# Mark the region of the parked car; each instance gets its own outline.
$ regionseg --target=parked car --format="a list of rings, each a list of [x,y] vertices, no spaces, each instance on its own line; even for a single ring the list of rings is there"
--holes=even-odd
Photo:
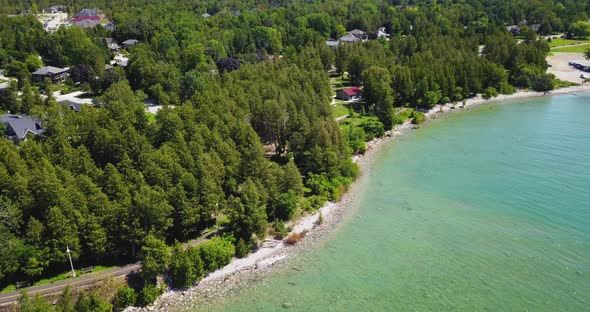
[[[585,74],[581,74],[580,77],[582,79],[588,79],[588,78]]]

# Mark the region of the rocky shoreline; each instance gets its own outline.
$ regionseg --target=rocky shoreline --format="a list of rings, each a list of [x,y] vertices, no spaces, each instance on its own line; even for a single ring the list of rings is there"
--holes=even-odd
[[[129,308],[125,311],[179,311],[188,310],[192,307],[213,302],[236,293],[240,289],[254,282],[264,282],[268,276],[284,270],[304,270],[304,268],[292,266],[290,259],[297,255],[303,255],[316,244],[324,239],[329,232],[346,217],[350,215],[350,208],[354,206],[355,197],[366,178],[371,175],[371,166],[372,160],[386,143],[414,128],[413,124],[408,122],[395,126],[393,130],[386,132],[385,136],[373,140],[367,143],[367,152],[363,155],[357,155],[352,158],[359,166],[361,170],[360,176],[351,186],[338,202],[328,202],[315,214],[305,216],[295,223],[292,233],[307,231],[305,238],[296,245],[288,246],[281,241],[269,239],[265,241],[259,249],[243,259],[235,259],[227,266],[208,275],[195,286],[184,290],[169,290],[159,297],[153,305],[143,308]],[[426,112],[426,121],[433,119],[438,115],[471,107],[501,101],[549,95],[542,92],[519,91],[511,95],[502,95],[489,100],[478,97],[466,100],[465,103],[438,105]],[[590,86],[579,86],[555,90],[551,95],[590,91]],[[322,224],[316,224],[320,211],[324,219]]]

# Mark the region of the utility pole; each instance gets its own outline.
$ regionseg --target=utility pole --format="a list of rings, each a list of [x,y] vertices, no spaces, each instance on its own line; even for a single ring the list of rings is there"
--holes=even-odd
[[[73,276],[74,277],[76,277],[76,273],[73,267],[73,264],[71,256],[71,252],[69,248],[69,247],[68,245],[66,251],[68,254],[70,263]]]

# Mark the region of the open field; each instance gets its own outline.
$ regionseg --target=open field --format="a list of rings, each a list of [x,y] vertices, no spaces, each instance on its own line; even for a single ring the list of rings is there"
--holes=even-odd
[[[335,104],[333,107],[333,115],[335,118],[346,115],[349,113],[349,108],[348,110],[349,105],[343,104]]]
[[[579,53],[583,53],[587,50],[590,49],[590,43],[584,43],[586,44],[582,44],[571,46],[567,46],[559,47],[551,49],[552,52],[562,52]]]
[[[560,38],[555,38],[557,39],[552,39],[552,40],[549,44],[550,48],[560,47],[567,46],[583,44],[590,44],[590,40],[575,40]]]

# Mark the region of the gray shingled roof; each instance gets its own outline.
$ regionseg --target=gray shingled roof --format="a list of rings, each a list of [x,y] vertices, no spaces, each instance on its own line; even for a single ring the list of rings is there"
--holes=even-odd
[[[349,33],[349,34],[346,35],[340,38],[340,42],[355,42],[359,39],[353,35]]]
[[[27,116],[18,116],[10,114],[5,115],[0,115],[0,122],[1,122],[7,125],[12,129],[19,140],[24,140],[28,132],[32,132],[34,134],[41,134],[45,131],[40,125],[39,121]]]
[[[45,66],[47,67],[43,67],[36,71],[31,74],[36,75],[42,75],[44,76],[50,74],[59,74],[67,71],[69,69],[65,68],[60,68],[49,66]]]
[[[124,45],[130,46],[139,43],[139,41],[135,39],[129,39],[121,43]]]

